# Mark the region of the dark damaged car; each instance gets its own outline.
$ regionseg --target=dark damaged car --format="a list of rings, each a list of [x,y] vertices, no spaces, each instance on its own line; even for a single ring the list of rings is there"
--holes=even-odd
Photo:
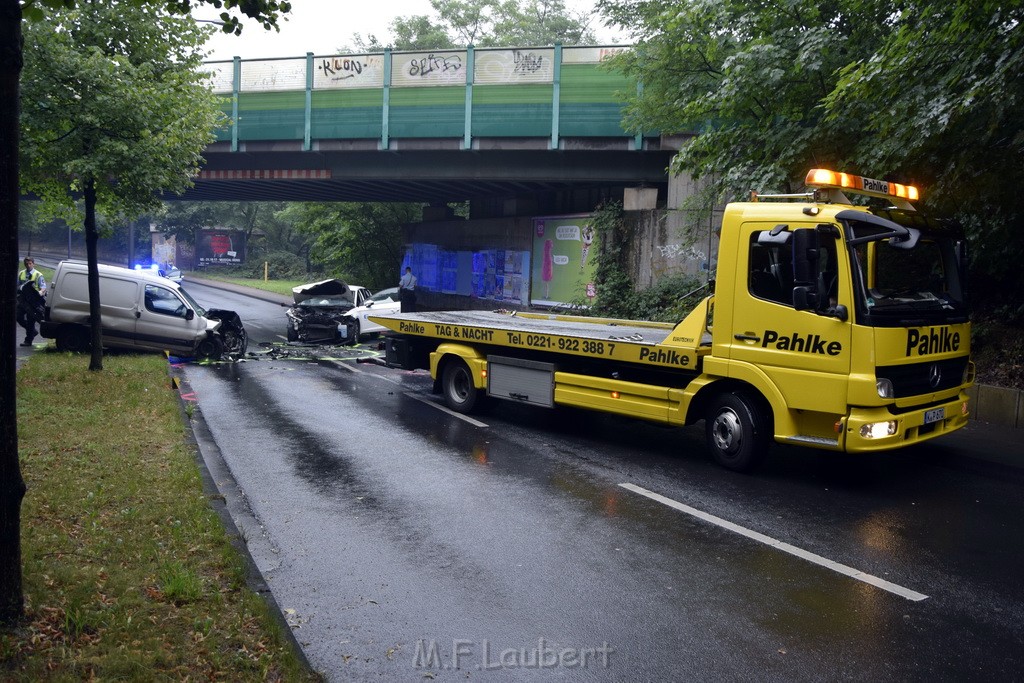
[[[371,292],[365,287],[350,285],[339,279],[330,279],[298,286],[292,289],[295,303],[286,310],[288,342],[318,343],[338,343],[342,341],[337,328],[350,310],[361,305],[371,296]]]

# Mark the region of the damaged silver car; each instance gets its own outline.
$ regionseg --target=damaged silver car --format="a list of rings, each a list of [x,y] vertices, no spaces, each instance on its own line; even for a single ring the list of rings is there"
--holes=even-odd
[[[339,279],[330,279],[298,286],[292,289],[295,304],[286,310],[287,322],[286,338],[290,342],[317,343],[339,343],[343,341],[338,334],[338,325],[352,308],[362,305],[371,296],[371,292],[365,287],[350,285]]]

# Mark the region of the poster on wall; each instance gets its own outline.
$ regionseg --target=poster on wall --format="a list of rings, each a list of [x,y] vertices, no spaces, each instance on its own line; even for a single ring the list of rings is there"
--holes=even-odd
[[[596,294],[594,283],[594,258],[596,254],[595,232],[590,214],[577,216],[543,217],[534,219],[532,287],[530,304],[545,306],[561,306],[573,303],[589,305]]]
[[[196,242],[196,253],[197,265],[201,266],[216,265],[236,265],[245,263],[246,247],[246,232],[238,230],[212,229],[202,229],[198,231]]]
[[[530,261],[530,252],[498,249],[470,251],[447,250],[436,245],[416,243],[408,246],[402,265],[402,272],[407,265],[417,278],[417,288],[426,291],[433,291],[520,305],[527,305]]]

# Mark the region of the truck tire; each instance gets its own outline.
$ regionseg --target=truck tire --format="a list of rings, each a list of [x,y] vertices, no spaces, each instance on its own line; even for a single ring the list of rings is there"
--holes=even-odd
[[[63,325],[56,334],[56,346],[58,351],[76,353],[80,353],[89,351],[91,347],[91,343],[89,329],[74,325]]]
[[[739,392],[722,393],[711,403],[705,419],[707,444],[715,461],[725,468],[740,472],[750,471],[758,466],[766,456],[770,442],[764,414],[746,394]]]
[[[481,391],[475,387],[470,369],[463,360],[452,360],[445,366],[442,377],[442,392],[447,406],[454,411],[465,414],[473,412],[481,398]]]

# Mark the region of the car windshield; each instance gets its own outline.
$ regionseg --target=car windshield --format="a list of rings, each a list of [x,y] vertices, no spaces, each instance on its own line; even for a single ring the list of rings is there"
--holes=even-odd
[[[176,292],[184,298],[195,311],[197,316],[206,316],[206,312],[204,308],[199,305],[188,293],[185,289],[179,287]]]
[[[388,289],[379,292],[374,295],[369,299],[375,302],[380,302],[384,301],[393,300],[397,293],[397,289]]]
[[[901,320],[923,316],[931,323],[966,315],[966,299],[957,256],[956,244],[950,236],[922,232],[910,248],[888,237],[862,242],[853,247],[854,270],[859,276],[858,307],[879,322],[883,320],[897,318]],[[858,237],[866,236],[864,227],[858,227]]]

